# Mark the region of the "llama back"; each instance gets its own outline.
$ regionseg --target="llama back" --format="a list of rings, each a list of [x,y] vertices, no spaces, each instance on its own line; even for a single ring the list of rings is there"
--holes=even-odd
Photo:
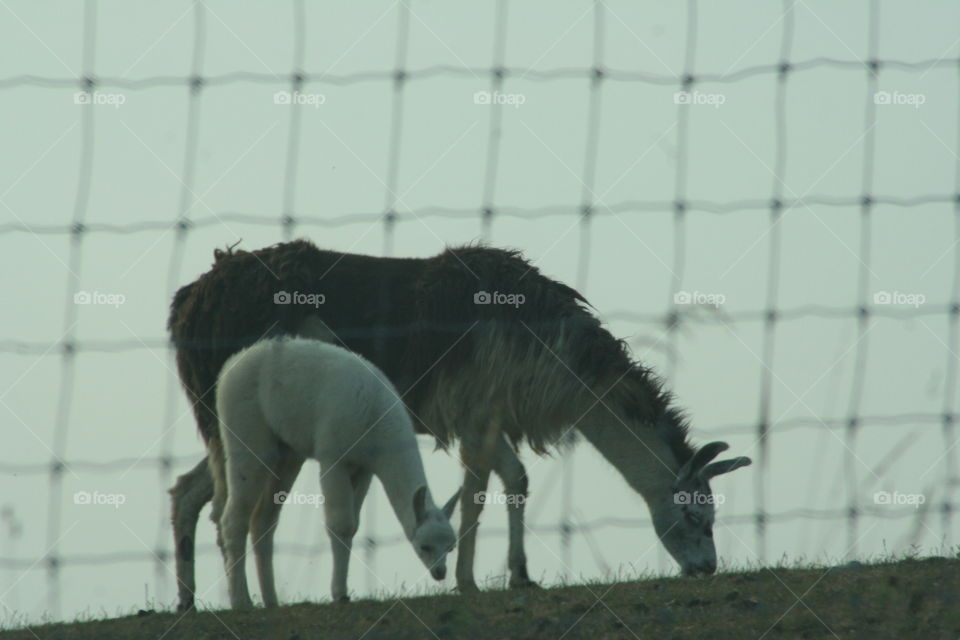
[[[588,303],[577,291],[546,276],[518,253],[472,246],[440,255],[424,276],[421,314],[446,327],[470,326],[470,332],[451,336],[426,328],[428,348],[420,349],[422,357],[438,360],[431,373],[430,389],[424,389],[422,416],[433,429],[454,428],[460,433],[439,433],[442,440],[462,435],[494,418],[514,441],[525,439],[539,452],[558,441],[574,422],[597,404],[595,398],[621,378],[644,378],[639,382],[647,386],[646,372],[633,361],[625,344],[611,335],[589,309]],[[486,410],[478,416],[477,406]]]
[[[494,420],[516,444],[523,440],[539,453],[572,437],[574,425],[656,430],[669,444],[678,461],[687,461],[692,455],[684,416],[672,407],[672,399],[654,373],[633,358],[625,342],[614,337],[598,320],[586,299],[574,289],[544,275],[517,252],[479,247],[467,247],[448,251],[431,261],[422,278],[420,317],[430,318],[438,326],[472,328],[454,336],[424,328],[426,348],[418,349],[423,366],[436,361],[426,384],[419,387],[413,407],[442,443],[456,437],[469,437]]]

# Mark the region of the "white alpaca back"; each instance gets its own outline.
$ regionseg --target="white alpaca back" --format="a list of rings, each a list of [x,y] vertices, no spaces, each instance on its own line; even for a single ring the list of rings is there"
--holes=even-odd
[[[370,447],[382,448],[400,439],[415,442],[413,428],[404,406],[392,384],[380,370],[357,354],[331,344],[303,338],[281,338],[261,341],[231,357],[223,367],[216,399],[219,406],[234,414],[220,416],[237,437],[244,440],[242,430],[267,428],[288,446],[303,456],[324,462],[338,459],[342,456],[362,458],[370,454]]]

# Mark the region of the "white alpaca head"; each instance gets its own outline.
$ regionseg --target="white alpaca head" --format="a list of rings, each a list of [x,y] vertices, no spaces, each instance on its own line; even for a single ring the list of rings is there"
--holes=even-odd
[[[680,565],[684,575],[713,574],[717,567],[717,557],[713,537],[716,498],[712,494],[709,484],[710,478],[752,464],[748,457],[739,457],[707,464],[729,446],[723,442],[712,442],[700,448],[678,473],[667,502],[663,502],[651,509],[656,533],[670,554]]]
[[[413,512],[415,516],[415,526],[411,540],[414,549],[435,580],[443,580],[446,574],[446,556],[455,547],[456,537],[449,521],[459,496],[459,490],[442,509],[438,509],[427,497],[427,487],[421,486],[415,492],[413,498]]]

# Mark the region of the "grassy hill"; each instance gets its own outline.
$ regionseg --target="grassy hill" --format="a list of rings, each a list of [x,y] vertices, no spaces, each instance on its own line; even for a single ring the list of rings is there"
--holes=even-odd
[[[671,578],[517,591],[490,591],[468,597],[453,595],[358,601],[348,604],[299,604],[268,610],[202,612],[186,614],[145,612],[122,618],[47,625],[0,632],[0,639],[20,640],[247,639],[269,640],[438,638],[519,639],[700,638],[712,640],[754,638],[939,638],[960,639],[960,559],[928,558],[863,565],[858,563],[830,568],[774,568],[722,574],[706,578]]]

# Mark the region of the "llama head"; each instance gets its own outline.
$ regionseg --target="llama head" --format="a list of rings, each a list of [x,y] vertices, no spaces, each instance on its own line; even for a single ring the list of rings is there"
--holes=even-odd
[[[728,448],[729,444],[722,442],[712,442],[700,448],[680,470],[665,500],[652,509],[654,527],[659,538],[673,558],[679,563],[684,575],[713,574],[717,567],[717,559],[713,536],[715,505],[723,501],[720,497],[712,494],[709,484],[711,478],[751,464],[751,460],[745,456],[710,463],[715,457]]]
[[[435,580],[443,580],[446,574],[446,555],[455,548],[456,537],[449,521],[460,494],[459,490],[442,509],[437,508],[428,498],[427,487],[421,486],[415,492],[413,498],[413,512],[415,516],[415,528],[411,538],[411,542],[417,555],[428,569]]]

